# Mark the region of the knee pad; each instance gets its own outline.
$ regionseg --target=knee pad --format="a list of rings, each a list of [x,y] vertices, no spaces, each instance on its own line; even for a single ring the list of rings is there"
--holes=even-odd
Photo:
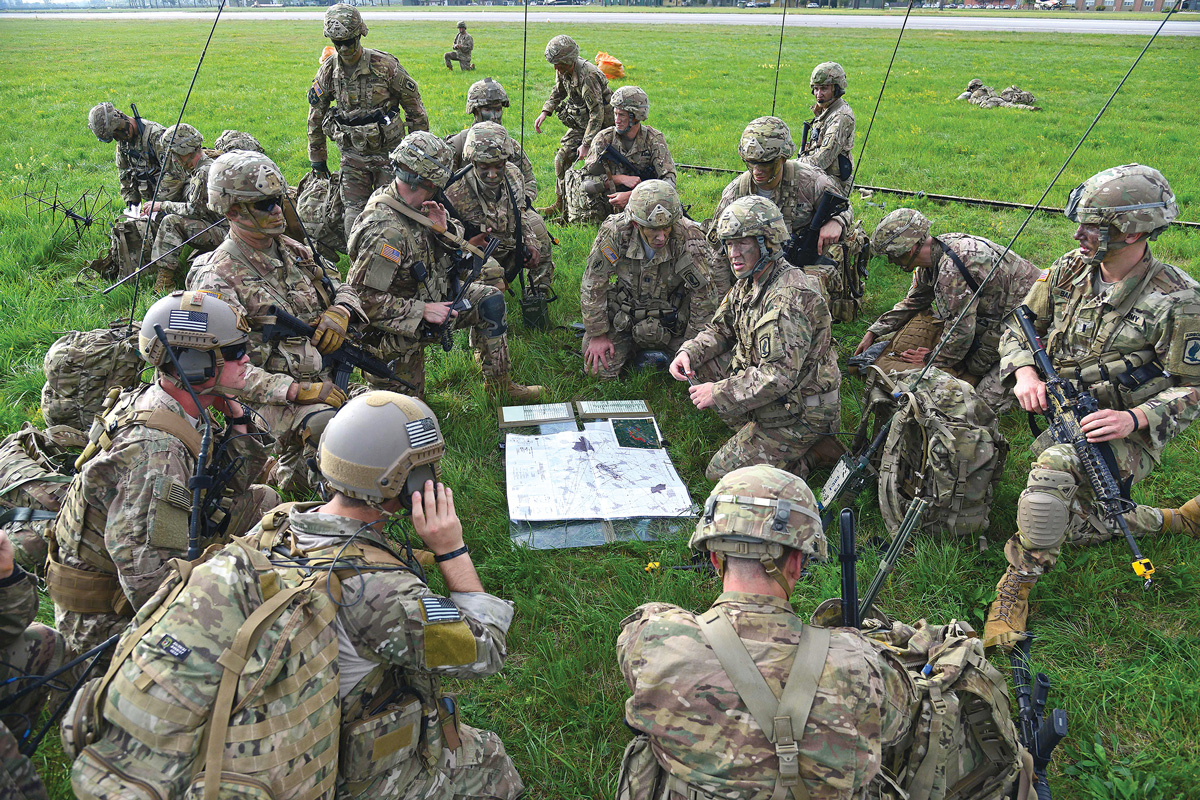
[[[1038,468],[1034,468],[1030,473],[1026,489],[1021,494],[1018,501],[1017,516],[1018,531],[1022,544],[1029,549],[1041,550],[1057,547],[1065,538],[1070,520],[1070,502],[1077,488],[1075,478],[1068,472]]]
[[[481,301],[478,306],[481,320],[487,325],[484,334],[487,338],[496,338],[507,333],[506,307],[503,295],[497,291],[490,294]]]

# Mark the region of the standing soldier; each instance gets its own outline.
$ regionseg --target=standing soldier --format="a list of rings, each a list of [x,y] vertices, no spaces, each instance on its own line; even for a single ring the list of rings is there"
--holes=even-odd
[[[506,309],[501,291],[474,281],[463,295],[471,307],[461,313],[451,310],[453,286],[466,277],[453,261],[454,251],[465,251],[459,232],[446,229],[459,224],[447,218],[446,208],[433,200],[450,176],[452,152],[447,142],[425,131],[409,134],[391,154],[395,180],[372,196],[349,238],[349,253],[353,263],[347,280],[356,290],[372,323],[364,339],[401,376],[424,392],[424,348],[437,340],[447,322],[453,328],[468,327],[489,391],[505,391],[516,400],[529,401],[539,398],[542,387],[521,385],[511,382]],[[481,243],[486,236],[480,233],[472,244]]]
[[[555,85],[534,125],[536,132],[540,134],[542,125],[548,116],[557,113],[566,130],[560,141],[560,148],[555,155],[556,199],[552,206],[539,209],[539,213],[548,218],[554,213],[565,214],[565,176],[569,168],[579,159],[586,159],[591,141],[603,128],[613,125],[614,119],[610,103],[612,95],[607,78],[595,65],[579,57],[579,46],[570,36],[558,35],[550,40],[545,49],[545,58],[555,69]]]
[[[602,223],[588,259],[580,290],[585,333],[583,343],[585,370],[606,379],[615,378],[633,355],[635,366],[656,361],[664,365],[684,341],[695,337],[711,318],[724,292],[719,284],[724,271],[698,224],[684,218],[676,189],[666,181],[645,181],[634,189],[624,212],[610,217]]]
[[[360,41],[368,32],[358,8],[339,2],[325,12],[324,36],[332,40],[338,57],[325,59],[320,65],[308,94],[309,109],[308,122],[309,157],[313,171],[328,178],[326,136],[333,139],[341,152],[340,183],[345,212],[344,226],[347,237],[373,190],[387,184],[392,178],[387,155],[404,137],[406,123],[409,131],[429,130],[428,118],[417,85],[392,54],[361,47]]]
[[[472,63],[473,37],[467,33],[467,26],[465,21],[460,20],[457,24],[458,30],[453,43],[451,51],[444,54],[444,59],[447,70],[453,71],[452,61],[457,61],[460,65],[460,71],[468,71],[476,69]]]
[[[1036,316],[1035,327],[1059,376],[1094,395],[1101,409],[1079,420],[1089,442],[1109,442],[1119,473],[1117,482],[1142,480],[1153,470],[1167,444],[1186,429],[1200,412],[1200,285],[1180,269],[1154,259],[1148,246],[1179,214],[1175,198],[1164,176],[1153,168],[1132,164],[1101,171],[1071,192],[1065,215],[1079,226],[1073,236],[1081,247],[1061,257],[1038,277],[1024,302]],[[984,633],[985,645],[1010,647],[1026,635],[1029,593],[1039,577],[1054,566],[1065,541],[1081,545],[1109,540],[1114,534],[1095,503],[1093,489],[1071,444],[1055,444],[1047,431],[1032,444],[1036,458],[1017,506],[1017,531],[1006,544],[1007,570],[997,586],[998,597],[990,607]],[[1001,339],[1001,374],[1024,410],[1035,413],[1047,409],[1047,389],[1024,339],[1009,329]],[[1124,518],[1135,536],[1185,530],[1197,536],[1196,507],[1164,510],[1132,503]]]
[[[137,115],[131,118],[115,108],[111,102],[103,102],[90,109],[88,127],[100,141],[107,143],[117,140],[116,160],[119,176],[121,198],[127,207],[139,207],[144,202],[150,201],[163,166],[163,160],[161,135],[165,128],[159,123],[143,119]]]
[[[737,281],[721,303],[712,321],[695,337],[682,344],[669,369],[677,381],[689,380],[696,369],[712,362],[720,380],[691,385],[688,391],[697,409],[713,407],[727,424],[740,430],[712,457],[705,474],[713,481],[742,466],[765,463],[806,477],[813,464],[809,451],[837,430],[840,419],[839,393],[841,377],[831,339],[831,315],[815,279],[786,261],[781,248],[789,233],[779,209],[768,199],[755,196],[735,199],[716,222],[715,231],[724,246]]]
[[[675,166],[663,134],[653,127],[643,124],[648,117],[649,103],[647,94],[637,86],[623,86],[612,93],[611,103],[616,124],[599,132],[593,140],[582,170],[571,170],[565,178],[568,206],[568,220],[572,222],[599,222],[611,214],[624,210],[631,191],[644,179],[639,172],[676,186]],[[619,162],[621,158],[629,162],[632,168]]]
[[[817,103],[812,107],[815,119],[805,124],[799,160],[822,170],[831,178],[840,194],[845,195],[850,191],[850,181],[853,174],[853,148],[855,133],[855,118],[853,110],[843,99],[847,86],[846,74],[839,63],[825,61],[813,70],[810,80],[810,89]]]
[[[999,268],[983,283],[1005,248],[987,239],[962,233],[930,235],[931,222],[917,210],[902,208],[888,214],[875,229],[871,242],[872,250],[914,275],[907,295],[869,327],[855,351],[856,356],[872,346],[876,338],[895,334],[888,349],[873,363],[885,370],[905,371],[924,364],[944,334],[944,325],[951,324],[966,310],[932,366],[973,383],[981,399],[999,415],[1011,407],[1013,397],[1000,380],[1000,340],[1004,318],[1021,303],[1041,271],[1031,263],[1009,250]],[[972,298],[981,285],[984,289],[977,301]]]
[[[332,383],[332,368],[323,368],[322,355],[336,351],[345,342],[351,323],[367,322],[354,289],[340,282],[338,274],[318,263],[306,246],[284,235],[285,223],[282,206],[288,188],[281,171],[265,154],[236,150],[218,157],[209,171],[208,193],[212,206],[229,220],[229,235],[214,252],[199,259],[188,274],[188,289],[217,291],[250,325],[249,355],[252,364],[264,371],[250,376],[248,393],[262,404],[259,409],[276,440],[274,450],[278,457],[273,483],[285,491],[309,489],[307,457],[315,455],[320,432],[346,398],[344,392]],[[315,326],[312,340],[295,337],[262,340],[262,327],[275,321],[269,310],[272,305]]]

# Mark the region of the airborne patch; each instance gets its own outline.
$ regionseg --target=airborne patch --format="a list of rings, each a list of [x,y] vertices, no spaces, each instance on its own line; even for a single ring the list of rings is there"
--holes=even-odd
[[[384,243],[381,248],[380,253],[382,257],[391,261],[399,265],[402,259],[402,255],[400,251],[391,245]]]
[[[606,244],[601,247],[602,255],[609,261],[610,265],[615,265],[617,258],[617,254],[611,245]]]
[[[1181,358],[1182,364],[1193,366],[1200,366],[1200,332],[1195,333],[1188,333],[1185,338]]]

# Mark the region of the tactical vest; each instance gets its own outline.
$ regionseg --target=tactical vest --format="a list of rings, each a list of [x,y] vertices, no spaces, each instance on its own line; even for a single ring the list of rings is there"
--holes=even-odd
[[[48,350],[42,362],[46,380],[41,393],[43,416],[48,426],[66,425],[81,431],[87,430],[96,416],[102,413],[105,400],[111,388],[128,389],[139,384],[141,372],[148,367],[138,352],[138,337],[141,321],[116,320],[107,327],[89,331],[72,331],[57,340]]]

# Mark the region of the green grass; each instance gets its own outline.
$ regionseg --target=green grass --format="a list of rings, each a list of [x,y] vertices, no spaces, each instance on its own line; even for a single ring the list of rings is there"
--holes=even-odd
[[[643,572],[647,560],[681,564],[688,558],[685,541],[562,552],[529,552],[509,544],[495,414],[467,351],[430,350],[430,402],[441,419],[451,448],[445,462],[486,587],[517,604],[508,665],[499,677],[461,685],[467,722],[499,731],[536,798],[611,796],[627,731],[620,722],[625,694],[612,651],[620,619],[643,601],[664,600],[704,609],[719,590],[716,580],[681,571]],[[0,106],[0,284],[0,431],[38,417],[41,357],[60,331],[97,326],[129,311],[129,290],[101,297],[79,267],[103,242],[98,228],[81,244],[49,236],[58,220],[26,216],[20,194],[28,179],[57,181],[66,196],[115,181],[111,147],[98,143],[85,128],[87,110],[97,100],[136,101],[145,116],[173,124],[208,29],[204,23],[32,22],[0,26]],[[1068,709],[1073,730],[1054,767],[1057,798],[1193,796],[1200,777],[1200,609],[1200,541],[1155,538],[1142,544],[1160,571],[1154,590],[1143,593],[1120,543],[1068,551],[1033,596],[1036,666],[1055,678],[1054,702]],[[1144,43],[1137,37],[1021,35],[906,32],[858,176],[860,183],[1034,202]],[[678,162],[737,167],[736,141],[747,120],[770,111],[777,40],[771,29],[603,26],[573,29],[585,54],[607,49],[651,95],[651,123],[665,131]],[[209,50],[185,116],[211,140],[226,126],[254,132],[294,182],[306,171],[304,97],[323,44],[317,23],[223,24]],[[1133,161],[1155,165],[1170,178],[1187,219],[1200,217],[1200,178],[1195,167],[1195,87],[1179,66],[1198,62],[1200,43],[1185,37],[1158,40],[1046,201],[1062,206],[1069,188],[1101,168]],[[1014,507],[1030,460],[1024,419],[1014,413],[1003,421],[1014,446],[992,517],[989,552],[978,554],[969,543],[921,536],[882,596],[883,606],[900,619],[981,619],[1003,565],[1000,545],[1014,529]],[[663,377],[643,375],[608,384],[582,377],[577,341],[568,332],[530,333],[514,326],[515,378],[547,385],[551,399],[644,397],[658,416],[681,474],[699,500],[710,488],[702,469],[728,432],[714,415],[693,410],[680,386]],[[494,74],[510,91],[509,128],[520,131],[521,29],[517,26],[475,25],[477,73],[446,75],[440,60],[453,32],[441,24],[376,22],[366,43],[395,52],[419,82],[436,133],[461,128],[465,89],[474,79]],[[807,77],[814,63],[834,58],[846,66],[862,137],[895,40],[894,31],[793,31],[785,41],[777,109],[797,130],[808,115]],[[530,126],[553,80],[541,48],[562,27],[530,26],[525,139],[547,201],[559,124],[552,119],[539,137]],[[1134,492],[1141,502],[1177,506],[1200,491],[1197,430],[1190,430],[1167,450],[1162,467]],[[556,322],[563,325],[579,318],[578,285],[593,228],[559,229]],[[969,231],[1007,243],[1025,215],[916,201],[939,231]],[[997,88],[1015,82],[1037,94],[1043,113],[985,111],[953,98],[976,75]],[[835,330],[843,354],[852,349],[867,324],[903,294],[908,278],[876,260],[864,320]],[[1043,266],[1071,247],[1071,225],[1060,217],[1038,214],[1015,249]],[[697,219],[710,213],[728,176],[681,174],[681,193]],[[1194,232],[1170,231],[1154,247],[1156,254],[1199,275],[1200,240]],[[818,567],[793,598],[802,616],[839,589],[836,565]],[[39,758],[56,797],[70,797],[63,761],[52,742]],[[860,500],[864,537],[883,532],[869,493]],[[843,427],[856,427],[858,383],[846,382]],[[885,211],[855,200],[868,231]],[[860,569],[872,573],[876,556],[866,555]],[[899,198],[875,195],[891,211]]]

